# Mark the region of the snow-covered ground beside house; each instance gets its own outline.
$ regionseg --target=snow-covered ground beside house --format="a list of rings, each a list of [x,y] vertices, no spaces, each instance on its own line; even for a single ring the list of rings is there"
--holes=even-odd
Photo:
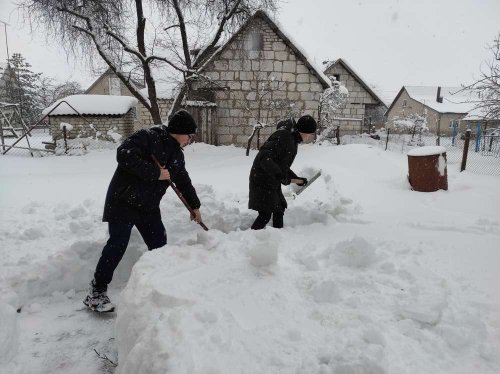
[[[0,197],[1,272],[0,277],[0,373],[92,373],[111,372],[113,367],[97,357],[93,349],[119,363],[116,373],[294,373],[498,373],[500,369],[500,272],[500,219],[499,178],[470,174],[449,166],[449,191],[419,193],[411,191],[406,181],[407,163],[405,156],[366,145],[328,146],[301,146],[293,168],[300,175],[311,175],[320,168],[322,176],[294,201],[287,187],[290,200],[283,230],[249,231],[256,214],[247,209],[248,174],[255,152],[246,158],[241,148],[196,144],[185,149],[187,165],[200,196],[204,221],[211,230],[207,233],[189,220],[188,213],[170,190],[161,205],[170,243],[166,247],[146,253],[139,234],[134,231],[129,248],[111,286],[111,298],[119,303],[116,317],[96,315],[85,311],[81,302],[106,237],[106,225],[100,222],[105,191],[116,165],[114,151],[94,151],[82,157],[4,157],[0,159],[1,192]]]

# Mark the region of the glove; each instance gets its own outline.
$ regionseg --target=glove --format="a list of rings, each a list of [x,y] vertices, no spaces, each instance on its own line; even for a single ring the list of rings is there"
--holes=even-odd
[[[308,180],[307,178],[299,177],[298,179],[302,180],[302,183],[297,185],[301,186],[306,186],[308,184]]]
[[[281,184],[285,185],[289,185],[291,182],[290,178],[289,177],[285,177],[280,180]]]

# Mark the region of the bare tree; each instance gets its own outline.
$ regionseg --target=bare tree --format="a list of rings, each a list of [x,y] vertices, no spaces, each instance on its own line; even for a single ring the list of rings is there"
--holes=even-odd
[[[500,32],[493,43],[489,48],[493,56],[491,60],[486,62],[486,68],[481,70],[481,74],[479,79],[473,83],[462,88],[461,92],[470,92],[470,97],[469,101],[475,103],[475,108],[481,115],[485,119],[500,119]]]
[[[39,83],[40,88],[39,93],[39,100],[43,107],[45,108],[49,106],[56,101],[65,97],[72,95],[80,94],[84,92],[83,88],[81,86],[78,82],[69,80],[61,83],[52,78],[41,76]]]
[[[32,25],[43,27],[49,37],[54,37],[61,41],[68,52],[80,57],[85,57],[91,62],[97,54],[100,60],[104,61],[137,99],[148,109],[155,123],[162,123],[158,102],[157,87],[154,72],[161,68],[161,78],[179,82],[177,94],[170,109],[170,114],[181,107],[193,81],[197,79],[207,79],[199,72],[203,65],[216,53],[218,44],[233,30],[238,27],[252,14],[258,9],[275,11],[278,0],[122,0],[22,0],[20,7]],[[144,80],[147,94],[143,96],[132,82],[132,72],[138,72]],[[190,53],[195,49],[200,50],[195,56]]]
[[[277,79],[273,73],[260,72],[256,74],[255,91],[249,93],[247,99],[242,102],[241,105],[253,120],[253,130],[248,139],[246,153],[247,157],[249,155],[251,144],[255,136],[257,136],[257,149],[260,149],[260,130],[270,127],[274,127],[280,121],[289,118],[293,118],[297,116],[300,111],[293,100],[286,98],[286,83]],[[250,102],[256,103],[257,118],[254,113],[250,107]],[[274,119],[273,123],[269,123],[270,119]]]

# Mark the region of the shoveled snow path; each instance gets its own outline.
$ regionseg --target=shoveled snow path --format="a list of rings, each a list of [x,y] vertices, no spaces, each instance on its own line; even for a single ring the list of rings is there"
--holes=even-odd
[[[112,362],[117,362],[114,338],[114,322],[116,317],[116,313],[99,314],[86,310],[82,302],[85,295],[84,291],[77,292],[71,291],[65,294],[59,293],[44,297],[36,297],[30,300],[28,304],[22,308],[18,321],[21,328],[19,337],[19,349],[13,365],[8,367],[8,373],[44,374],[48,373],[55,374],[98,374],[104,374],[113,373],[115,366],[103,357],[108,357]],[[119,293],[122,289],[110,288],[110,294],[114,301],[119,301]],[[96,351],[100,354],[102,358],[97,355]]]

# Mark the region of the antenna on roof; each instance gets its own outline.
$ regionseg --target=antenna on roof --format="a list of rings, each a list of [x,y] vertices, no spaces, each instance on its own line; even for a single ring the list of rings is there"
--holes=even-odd
[[[7,57],[7,61],[9,64],[10,60],[8,44],[7,31],[7,26],[10,26],[7,22],[0,20],[0,23],[2,23],[4,24],[5,38],[6,45]]]

